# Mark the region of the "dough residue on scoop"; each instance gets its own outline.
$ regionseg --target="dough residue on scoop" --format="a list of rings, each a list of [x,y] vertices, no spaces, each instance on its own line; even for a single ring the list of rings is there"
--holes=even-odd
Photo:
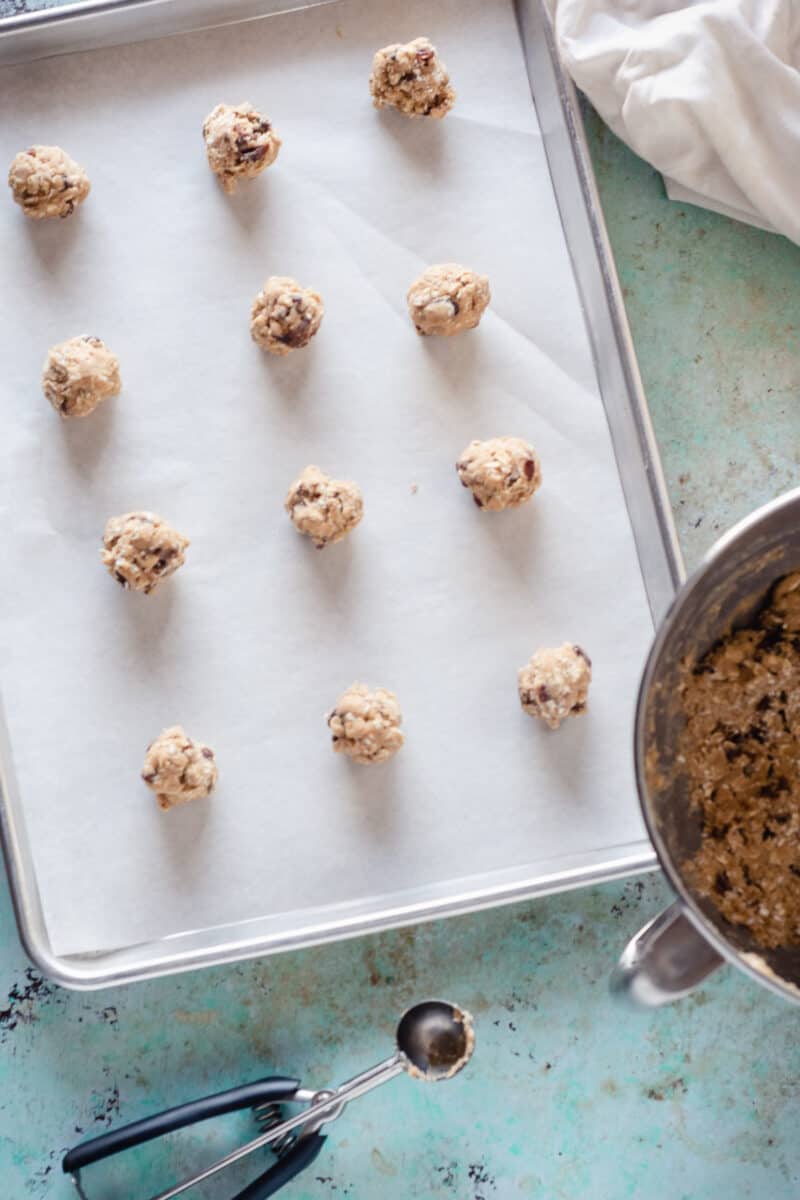
[[[422,1070],[405,1055],[406,1071],[411,1077],[428,1082],[439,1082],[451,1079],[465,1067],[471,1058],[475,1048],[476,1040],[474,1028],[474,1020],[471,1014],[465,1010],[454,1007],[454,1014],[457,1020],[461,1023],[464,1035],[464,1047],[459,1056],[451,1061],[449,1055],[446,1061],[448,1065],[446,1070],[441,1069],[446,1065],[445,1060],[437,1061],[434,1055],[431,1056],[431,1066],[439,1068],[435,1072]]]

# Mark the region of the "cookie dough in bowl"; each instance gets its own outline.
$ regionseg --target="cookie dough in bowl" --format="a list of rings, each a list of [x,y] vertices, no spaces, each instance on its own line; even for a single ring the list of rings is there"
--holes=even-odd
[[[516,437],[499,437],[483,441],[474,440],[465,448],[456,464],[456,469],[462,485],[471,490],[474,502],[479,508],[496,511],[518,506],[529,500],[541,486],[542,476],[538,455],[527,441]]]
[[[342,540],[361,521],[363,514],[363,502],[361,490],[355,482],[334,479],[326,475],[317,466],[309,465],[289,489],[284,506],[298,532],[311,537],[318,549]]]
[[[210,168],[217,177],[226,193],[235,193],[238,181],[254,179],[275,161],[282,143],[269,121],[247,102],[235,106],[223,104],[217,105],[203,122],[203,137]]]
[[[425,37],[420,37],[406,44],[392,44],[376,51],[369,81],[370,90],[376,109],[389,106],[412,118],[423,117],[443,118],[453,106],[455,94],[450,84],[447,68],[439,58],[435,46]]]
[[[148,747],[141,773],[142,779],[155,794],[161,809],[167,809],[209,796],[217,783],[218,771],[213,750],[189,737],[181,726],[177,725],[164,730]]]
[[[14,157],[9,170],[8,182],[14,200],[31,219],[66,218],[86,199],[90,190],[90,182],[84,170],[58,146],[34,145]]]
[[[124,588],[150,594],[165,578],[177,571],[185,561],[185,551],[191,542],[156,514],[149,512],[134,512],[110,518],[105,527],[101,555],[103,563],[114,579]]]
[[[477,326],[490,300],[489,279],[455,262],[429,266],[412,284],[406,296],[409,314],[418,334],[425,336],[452,336]]]
[[[544,721],[552,729],[557,729],[566,718],[579,715],[586,710],[589,685],[592,677],[591,660],[584,650],[577,644],[565,643],[558,647],[539,649],[518,673],[518,690],[520,702],[525,712]]]
[[[251,337],[261,348],[275,355],[285,355],[296,349],[306,346],[319,329],[324,312],[324,304],[319,294],[311,289],[302,287],[297,281],[290,277],[271,276],[253,302],[251,313]]]
[[[55,345],[49,351],[43,370],[42,384],[44,395],[55,410],[64,418],[84,417],[90,414],[106,399],[118,395],[121,389],[119,362],[117,358],[100,339],[94,336],[83,335]]]
[[[396,696],[391,691],[381,688],[371,689],[363,683],[354,683],[341,695],[327,721],[331,734],[333,751],[349,756],[355,763],[368,764],[384,762],[396,754],[404,744],[404,736],[401,730],[402,716]]]

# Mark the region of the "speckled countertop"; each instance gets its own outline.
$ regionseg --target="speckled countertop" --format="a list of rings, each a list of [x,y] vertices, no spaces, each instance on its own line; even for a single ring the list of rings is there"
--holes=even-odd
[[[91,995],[67,994],[42,981],[23,959],[6,894],[0,892],[0,1179],[9,1200],[64,1200],[74,1194],[58,1165],[64,1149],[80,1138],[188,1098],[274,1072],[294,1073],[316,1087],[338,1082],[387,1053],[397,1015],[407,1003],[429,994],[449,995],[475,1014],[479,1048],[469,1070],[449,1084],[428,1088],[403,1077],[357,1104],[331,1128],[328,1144],[312,1170],[284,1193],[288,1200],[328,1197],[504,1200],[524,1195],[549,1200],[745,1200],[788,1200],[800,1196],[800,1140],[797,1136],[800,1064],[800,1012],[725,970],[693,998],[668,1010],[636,1017],[615,1007],[606,995],[608,969],[627,938],[669,899],[661,878],[654,875],[468,917],[247,964]],[[800,250],[784,240],[666,200],[659,179],[589,114],[588,122],[598,179],[684,551],[690,565],[733,520],[800,479]],[[162,1183],[209,1148],[199,1143],[148,1155]],[[98,1169],[90,1200],[145,1200],[144,1178],[138,1174],[134,1194]],[[0,15],[23,9],[21,0],[0,0]],[[231,1196],[234,1179],[212,1196]]]

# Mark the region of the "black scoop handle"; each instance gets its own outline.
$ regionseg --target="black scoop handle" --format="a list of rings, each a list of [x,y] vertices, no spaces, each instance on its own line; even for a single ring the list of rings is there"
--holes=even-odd
[[[326,1139],[318,1132],[299,1139],[291,1149],[284,1153],[270,1169],[233,1198],[233,1200],[266,1200],[288,1183],[313,1162],[320,1152]]]
[[[158,1137],[208,1119],[267,1102],[291,1099],[300,1086],[298,1080],[282,1077],[272,1077],[234,1088],[163,1111],[86,1141],[68,1151],[62,1161],[63,1172],[71,1174],[91,1164]],[[272,1192],[254,1193],[251,1198],[246,1192],[241,1194],[247,1200],[257,1200],[261,1195],[268,1196]]]

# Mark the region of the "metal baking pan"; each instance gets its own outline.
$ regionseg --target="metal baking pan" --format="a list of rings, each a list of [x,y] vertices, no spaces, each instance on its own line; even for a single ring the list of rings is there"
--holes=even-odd
[[[191,0],[74,0],[54,8],[37,10],[0,19],[0,66],[22,63],[52,56],[160,38],[174,34],[211,28],[336,2],[331,0]]]
[[[285,914],[181,933],[161,940],[94,954],[58,956],[50,948],[20,799],[10,767],[11,758],[5,722],[0,718],[0,831],[21,939],[30,958],[50,977],[70,988],[89,989],[311,945],[474,910],[620,877],[656,866],[654,852],[646,839],[609,850],[538,864],[536,871],[522,867],[404,892],[395,903],[366,901],[305,911],[294,926]],[[541,0],[516,0],[519,31],[558,206],[589,333],[596,368],[653,620],[657,625],[684,574],[681,557],[617,277],[599,202],[575,91],[559,65],[552,34]],[[257,18],[297,6],[260,0],[123,0],[99,3],[85,1],[62,8],[0,20],[0,65]]]

